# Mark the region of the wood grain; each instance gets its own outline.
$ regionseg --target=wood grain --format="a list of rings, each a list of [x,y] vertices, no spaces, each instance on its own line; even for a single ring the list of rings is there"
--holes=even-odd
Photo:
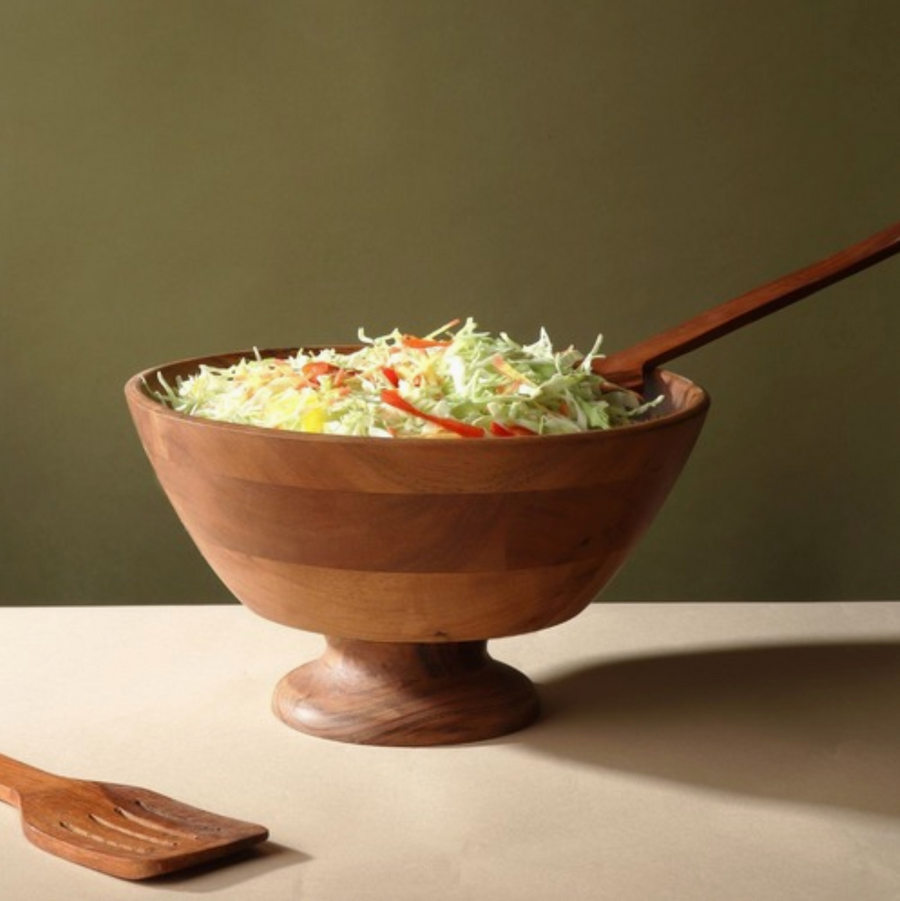
[[[373,439],[300,434],[211,422],[174,413],[149,395],[143,380],[154,381],[156,369],[130,380],[125,391],[140,438],[160,482],[183,524],[212,568],[241,602],[264,618],[340,640],[422,644],[474,642],[546,628],[577,615],[614,575],[654,518],[686,462],[704,421],[709,399],[703,390],[675,373],[656,372],[650,387],[665,397],[652,420],[618,430],[567,436],[471,440]],[[189,360],[162,368],[169,384],[208,360]],[[215,358],[216,365],[228,364],[242,354]],[[480,730],[491,733],[486,717],[479,715]]]
[[[140,880],[198,866],[212,860],[237,853],[268,838],[264,827],[210,813],[142,788],[60,777],[0,754],[0,800],[20,808],[24,834],[40,849],[75,863],[127,880]]]
[[[388,643],[329,638],[323,656],[289,673],[279,682],[272,701],[275,712],[285,723],[305,733],[346,742],[392,746],[422,746],[458,744],[507,734],[529,725],[540,713],[536,688],[525,675],[488,655],[486,641],[444,643]]]

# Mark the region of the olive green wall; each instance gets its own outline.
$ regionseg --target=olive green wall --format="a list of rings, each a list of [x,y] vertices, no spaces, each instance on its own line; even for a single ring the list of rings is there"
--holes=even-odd
[[[121,386],[138,369],[179,357],[252,346],[352,341],[357,328],[427,330],[459,314],[530,340],[543,324],[559,342],[586,346],[602,330],[608,348],[620,347],[900,220],[900,5],[894,0],[651,0],[4,0],[0,6],[0,377],[0,603],[11,604],[210,602],[228,598],[186,537],[154,481],[128,419]],[[708,387],[715,398],[707,429],[684,477],[640,549],[606,594],[612,600],[876,599],[900,596],[897,356],[900,336],[900,258],[687,357],[675,367]]]

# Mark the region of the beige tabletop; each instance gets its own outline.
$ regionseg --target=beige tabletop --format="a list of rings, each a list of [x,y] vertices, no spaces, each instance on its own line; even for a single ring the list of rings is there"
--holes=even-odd
[[[302,735],[281,724],[268,710],[271,691],[280,675],[319,652],[321,638],[270,624],[238,606],[1,609],[0,751],[61,774],[141,785],[197,806],[267,825],[272,839],[250,858],[206,871],[143,883],[123,882],[51,857],[24,840],[15,809],[0,806],[0,900],[95,901],[188,896],[274,901],[373,901],[610,899],[614,901],[794,901],[896,901],[900,896],[900,603],[597,605],[562,627],[490,643],[494,655],[526,671],[539,685],[546,713],[537,725],[504,739],[451,748],[391,749],[340,744]]]

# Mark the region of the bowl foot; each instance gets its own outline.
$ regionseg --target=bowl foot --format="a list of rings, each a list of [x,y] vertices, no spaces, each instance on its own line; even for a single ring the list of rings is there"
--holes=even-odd
[[[276,715],[291,727],[311,735],[345,742],[389,746],[437,746],[483,740],[519,730],[534,721],[540,709],[534,684],[519,671],[490,657],[486,641],[435,643],[390,643],[328,638],[323,656],[289,673],[277,685],[272,702]]]

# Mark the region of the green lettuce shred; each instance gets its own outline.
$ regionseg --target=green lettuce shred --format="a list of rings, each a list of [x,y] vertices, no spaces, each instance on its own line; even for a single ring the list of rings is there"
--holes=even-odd
[[[660,399],[647,402],[634,393],[607,382],[590,368],[603,340],[600,335],[587,356],[570,347],[558,352],[544,328],[532,344],[519,344],[503,332],[495,336],[481,330],[471,317],[462,324],[451,322],[422,339],[397,331],[373,339],[359,330],[360,349],[345,354],[334,349],[302,350],[287,358],[262,357],[258,351],[228,367],[200,366],[199,371],[170,385],[160,376],[155,396],[175,411],[213,420],[274,429],[347,436],[378,437],[516,437],[524,435],[550,436],[622,427],[641,419]]]

